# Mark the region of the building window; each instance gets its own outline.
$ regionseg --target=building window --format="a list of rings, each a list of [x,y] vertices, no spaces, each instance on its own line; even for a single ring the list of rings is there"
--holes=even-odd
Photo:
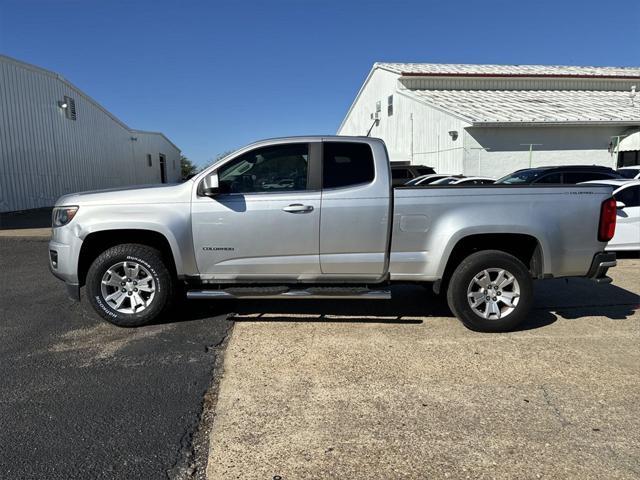
[[[640,165],[640,151],[623,151],[618,153],[617,166],[618,168],[622,167]]]
[[[77,118],[77,114],[76,110],[75,101],[74,99],[68,96],[64,96],[64,103],[66,106],[65,110],[65,114],[66,118],[70,119],[75,121]]]
[[[387,99],[387,112],[388,116],[392,116],[393,114],[393,95],[389,95]]]
[[[152,167],[152,156],[151,154],[147,154],[147,162],[149,167]]]

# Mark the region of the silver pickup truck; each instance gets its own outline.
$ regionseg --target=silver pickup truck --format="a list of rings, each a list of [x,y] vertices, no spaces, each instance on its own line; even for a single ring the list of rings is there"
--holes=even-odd
[[[615,230],[616,205],[607,186],[496,186],[391,187],[389,160],[383,141],[358,137],[293,137],[257,142],[231,154],[184,183],[65,195],[57,201],[53,214],[53,234],[49,247],[51,272],[65,281],[70,295],[79,300],[82,285],[94,309],[108,321],[121,326],[138,326],[154,320],[180,298],[196,299],[246,298],[312,299],[389,299],[391,283],[424,283],[445,294],[452,312],[470,328],[486,331],[508,331],[523,321],[532,305],[533,279],[578,276],[609,283],[606,270],[616,264],[615,255],[604,251]]]

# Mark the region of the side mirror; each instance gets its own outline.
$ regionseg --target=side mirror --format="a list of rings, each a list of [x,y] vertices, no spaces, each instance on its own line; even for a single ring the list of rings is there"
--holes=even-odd
[[[203,179],[201,194],[208,197],[213,197],[220,193],[219,182],[217,173],[214,172]]]
[[[618,209],[622,209],[626,207],[626,204],[620,201],[617,201],[616,204],[616,208]]]

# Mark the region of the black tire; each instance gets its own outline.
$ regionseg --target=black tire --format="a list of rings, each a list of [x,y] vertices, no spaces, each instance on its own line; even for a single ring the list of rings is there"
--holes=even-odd
[[[134,327],[148,324],[170,308],[174,295],[175,281],[160,252],[149,246],[138,244],[119,244],[105,251],[94,260],[88,271],[86,279],[86,290],[88,298],[96,312],[111,323],[123,327]],[[120,262],[135,262],[146,269],[153,281],[154,295],[148,305],[141,311],[133,313],[124,313],[117,310],[104,299],[102,291],[102,280],[108,269]],[[133,286],[127,284],[127,288]]]
[[[531,309],[533,301],[533,281],[530,273],[524,264],[517,258],[504,252],[495,250],[485,250],[470,255],[461,262],[452,274],[447,291],[447,302],[454,315],[462,321],[464,325],[473,330],[487,332],[503,332],[513,330],[525,320]],[[472,308],[467,296],[468,289],[475,277],[488,269],[504,269],[513,276],[518,285],[520,293],[516,306],[504,316],[499,318],[484,318]],[[509,309],[506,305],[502,303],[502,308]]]

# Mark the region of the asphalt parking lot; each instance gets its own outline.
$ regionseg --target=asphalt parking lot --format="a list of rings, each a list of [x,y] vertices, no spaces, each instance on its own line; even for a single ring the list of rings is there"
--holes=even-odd
[[[536,285],[536,308],[522,330],[507,334],[480,334],[466,330],[449,312],[444,301],[420,286],[396,288],[392,302],[333,301],[191,303],[163,323],[137,329],[121,329],[102,322],[85,301],[77,305],[66,298],[61,284],[48,273],[45,240],[0,238],[0,365],[3,381],[0,385],[0,478],[254,478],[258,479],[357,478],[640,478],[640,259],[626,257],[612,273],[614,285],[597,285],[581,279],[547,281]]]
[[[121,329],[104,322],[91,309],[85,300],[79,305],[67,299],[62,284],[48,272],[46,240],[0,238],[0,461],[0,479],[81,479],[116,478],[139,479],[174,478],[191,468],[192,438],[197,429],[205,393],[217,371],[213,367],[230,325],[225,315],[216,317],[201,304],[175,314],[172,322],[135,329]]]

